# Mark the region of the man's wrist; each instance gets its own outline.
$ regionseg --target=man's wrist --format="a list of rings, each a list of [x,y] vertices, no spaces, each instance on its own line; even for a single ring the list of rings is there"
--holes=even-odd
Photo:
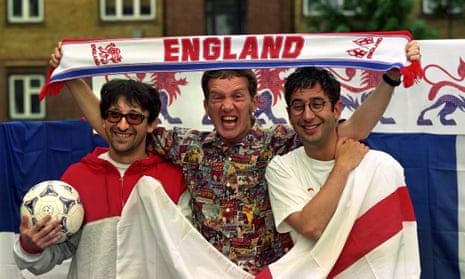
[[[22,249],[26,252],[30,254],[38,254],[42,253],[43,250],[38,250],[30,248],[26,245],[20,235],[19,238],[19,242]]]
[[[385,82],[389,85],[393,87],[396,87],[400,85],[401,84],[401,80],[399,79],[400,80],[396,80],[392,79],[386,72],[384,73],[383,73],[382,77],[384,81]]]

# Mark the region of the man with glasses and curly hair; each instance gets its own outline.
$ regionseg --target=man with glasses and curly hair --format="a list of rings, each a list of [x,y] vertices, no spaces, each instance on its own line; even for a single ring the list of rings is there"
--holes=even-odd
[[[340,97],[340,84],[328,70],[316,67],[298,68],[288,77],[285,86],[285,98],[289,120],[302,142],[302,146],[284,155],[276,155],[268,165],[266,172],[272,209],[277,230],[281,233],[290,233],[295,245],[286,256],[274,264],[270,265],[268,270],[273,274],[286,274],[285,278],[332,278],[338,274],[342,278],[418,278],[420,270],[418,246],[414,213],[404,179],[403,167],[393,158],[384,152],[372,150],[358,141],[338,135],[338,122],[342,109]],[[257,278],[270,278],[265,276]]]

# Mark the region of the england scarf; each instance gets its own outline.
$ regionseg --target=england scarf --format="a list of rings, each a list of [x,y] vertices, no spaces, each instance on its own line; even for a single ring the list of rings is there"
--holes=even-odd
[[[418,62],[410,63],[406,60],[405,47],[412,35],[406,31],[395,32],[307,34],[234,35],[224,36],[201,36],[154,38],[64,40],[62,46],[62,58],[58,67],[50,70],[46,84],[39,95],[41,100],[47,95],[57,95],[66,80],[99,75],[106,75],[126,73],[141,73],[163,71],[199,71],[216,69],[269,68],[312,66],[354,68],[361,68],[382,71],[397,68],[402,70],[404,86],[408,87],[423,76]]]

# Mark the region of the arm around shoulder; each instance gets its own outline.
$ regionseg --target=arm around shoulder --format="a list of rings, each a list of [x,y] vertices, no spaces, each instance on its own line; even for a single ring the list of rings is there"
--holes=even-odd
[[[101,122],[100,112],[99,105],[100,102],[93,92],[89,85],[82,79],[76,79],[72,80],[67,80],[65,83],[66,86],[71,93],[74,99],[78,106],[89,122],[92,127],[103,137],[107,140]],[[49,61],[49,66],[56,68],[60,64],[62,56],[61,50],[62,42],[58,42],[58,43],[51,55]]]

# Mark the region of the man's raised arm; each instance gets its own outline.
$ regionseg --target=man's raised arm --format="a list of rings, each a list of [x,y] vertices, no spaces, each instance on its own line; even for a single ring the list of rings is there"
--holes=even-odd
[[[100,102],[93,92],[88,84],[82,79],[76,79],[72,80],[65,81],[65,85],[70,91],[73,98],[88,121],[92,127],[101,136],[107,141],[107,139],[103,129],[102,124],[100,113],[99,102]],[[60,41],[51,55],[49,62],[50,66],[57,67],[59,64],[62,56],[61,51],[61,47],[62,43]]]

